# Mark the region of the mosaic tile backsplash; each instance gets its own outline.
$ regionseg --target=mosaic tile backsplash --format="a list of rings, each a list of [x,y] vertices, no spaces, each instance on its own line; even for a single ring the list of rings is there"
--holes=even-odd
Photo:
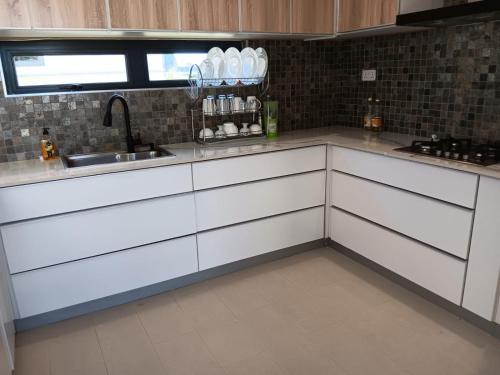
[[[361,127],[368,97],[374,94],[383,100],[385,130],[418,136],[428,136],[434,134],[472,137],[475,141],[500,140],[500,71],[500,22],[357,39],[309,42],[297,41],[250,41],[251,45],[265,47],[270,57],[271,97],[280,102],[279,124],[281,131],[334,125]],[[106,103],[112,93],[80,94],[6,98],[0,92],[0,162],[37,158],[39,154],[39,141],[43,127],[49,127],[61,154],[65,154],[124,149],[124,130],[120,113],[120,104],[116,102],[113,128],[105,128],[102,124]],[[140,132],[144,143],[149,142],[161,144],[191,141],[190,101],[183,90],[125,92],[130,105],[133,133]],[[373,82],[361,82],[361,69],[377,69],[377,80]],[[244,89],[239,94],[246,95],[256,94],[252,89]],[[30,137],[21,137],[21,129],[29,129]]]

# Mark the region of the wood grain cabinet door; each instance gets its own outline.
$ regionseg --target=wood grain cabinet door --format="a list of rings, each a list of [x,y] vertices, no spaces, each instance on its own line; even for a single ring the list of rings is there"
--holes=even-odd
[[[179,30],[177,0],[109,0],[110,9],[111,27],[121,29],[143,29],[166,30]]]
[[[241,0],[241,17],[240,21],[241,27],[241,31],[248,32],[288,33],[290,32],[290,0]]]
[[[338,31],[343,32],[352,31],[385,25],[390,25],[395,23],[398,6],[398,0],[338,0],[339,11],[338,20]]]
[[[232,32],[237,32],[239,28],[239,17],[238,0],[180,0],[181,11],[181,29],[185,31],[209,31]]]
[[[28,5],[28,0],[0,0],[0,28],[30,28],[30,23]]]
[[[32,24],[33,28],[67,28],[69,29],[78,28],[101,29],[106,27],[106,21],[105,0],[30,0],[30,8]]]
[[[334,30],[334,0],[292,0],[292,12],[291,29],[292,33],[315,34],[333,34]]]

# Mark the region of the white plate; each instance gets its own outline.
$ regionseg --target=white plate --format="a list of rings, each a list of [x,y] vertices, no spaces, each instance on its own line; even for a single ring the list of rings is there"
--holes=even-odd
[[[204,81],[198,80],[198,86],[208,86],[211,82],[206,80],[210,80],[214,78],[214,67],[211,61],[207,59],[205,59],[200,65],[200,69],[202,77]]]
[[[225,56],[223,50],[218,47],[214,47],[209,50],[207,55],[207,59],[211,61],[214,67],[214,74],[213,79],[214,77],[213,86],[220,86],[222,83],[224,75],[224,60]]]
[[[256,52],[258,59],[258,65],[255,78],[260,78],[259,81],[262,81],[265,76],[266,76],[268,68],[268,56],[264,48],[257,48]]]
[[[235,47],[231,47],[226,50],[225,55],[224,64],[225,62],[225,72],[224,74],[226,83],[229,85],[236,85],[242,73],[242,62],[240,53]]]
[[[258,82],[253,78],[257,78],[258,68],[258,57],[256,52],[252,47],[247,47],[241,51],[242,67],[242,76],[246,78],[241,82],[248,85],[254,83]]]

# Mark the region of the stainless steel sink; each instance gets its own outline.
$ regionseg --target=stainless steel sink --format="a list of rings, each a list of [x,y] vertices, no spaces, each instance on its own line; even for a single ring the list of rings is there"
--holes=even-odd
[[[62,159],[63,163],[66,168],[71,168],[105,164],[119,163],[133,161],[163,158],[175,158],[175,155],[164,149],[160,148],[153,151],[138,152],[132,153],[106,153],[84,154],[63,156]]]

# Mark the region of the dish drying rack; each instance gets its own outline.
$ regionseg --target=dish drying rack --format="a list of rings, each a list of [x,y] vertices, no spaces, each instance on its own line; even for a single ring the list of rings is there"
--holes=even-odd
[[[239,135],[230,136],[223,138],[205,138],[205,132],[208,118],[220,118],[222,123],[223,118],[230,119],[234,122],[237,116],[252,115],[252,123],[255,123],[261,110],[253,110],[235,111],[227,113],[222,113],[206,114],[201,107],[202,98],[204,98],[204,92],[208,89],[215,90],[236,88],[239,95],[239,89],[253,87],[257,89],[257,96],[261,102],[266,93],[268,92],[270,84],[270,76],[268,71],[264,77],[257,77],[249,78],[245,77],[235,78],[204,78],[200,68],[197,64],[191,66],[188,82],[190,87],[187,90],[187,94],[190,98],[192,103],[191,110],[191,123],[192,127],[193,141],[204,145],[215,144],[237,140],[260,138],[266,138],[265,133],[257,134]],[[199,138],[199,132],[203,129],[204,138]],[[236,85],[230,85],[225,82],[237,81]],[[201,117],[201,125],[199,123]]]

